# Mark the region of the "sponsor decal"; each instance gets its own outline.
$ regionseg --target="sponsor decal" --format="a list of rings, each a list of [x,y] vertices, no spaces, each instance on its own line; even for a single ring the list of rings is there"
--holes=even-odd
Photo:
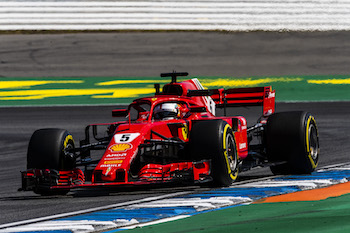
[[[118,154],[108,154],[107,153],[106,158],[117,157],[126,157],[127,153],[120,153]]]
[[[122,164],[121,163],[119,164],[103,164],[99,166],[102,168],[108,168],[117,167],[121,167]]]
[[[129,150],[133,147],[132,146],[130,143],[123,143],[119,144],[115,144],[109,147],[109,150],[112,152],[120,152]]]
[[[242,149],[246,148],[246,143],[239,143],[239,149]]]
[[[268,98],[274,98],[275,96],[275,92],[270,92]]]
[[[135,139],[141,134],[139,133],[128,133],[124,134],[118,134],[114,135],[115,144],[116,143],[124,143],[131,142]]]
[[[109,161],[104,161],[104,164],[118,164],[123,163],[124,160],[113,160]]]

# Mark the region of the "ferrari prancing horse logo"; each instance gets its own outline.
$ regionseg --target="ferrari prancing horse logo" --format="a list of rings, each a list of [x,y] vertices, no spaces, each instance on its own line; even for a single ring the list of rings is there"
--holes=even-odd
[[[186,141],[188,138],[189,131],[188,124],[183,124],[182,131],[182,135],[184,140]]]

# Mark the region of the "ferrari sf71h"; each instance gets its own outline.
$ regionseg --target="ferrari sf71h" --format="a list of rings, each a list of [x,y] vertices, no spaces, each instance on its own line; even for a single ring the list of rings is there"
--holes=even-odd
[[[82,187],[136,185],[174,182],[191,183],[209,183],[216,186],[230,186],[236,179],[239,172],[258,166],[269,166],[274,174],[301,174],[310,173],[317,167],[319,155],[319,145],[318,132],[315,119],[309,112],[285,112],[275,113],[275,92],[270,86],[262,87],[227,89],[205,89],[197,79],[177,82],[177,76],[187,76],[187,73],[173,73],[160,74],[164,77],[171,77],[171,82],[163,86],[160,92],[160,84],[155,84],[155,96],[135,99],[127,109],[112,110],[112,115],[116,117],[124,117],[122,121],[118,121],[106,124],[96,124],[88,125],[85,130],[85,139],[77,146],[71,134],[65,129],[41,129],[34,132],[29,143],[27,158],[27,170],[22,172],[22,190],[31,190],[39,194],[66,194],[71,188]],[[262,114],[255,125],[248,126],[244,116],[227,116],[225,109],[238,106],[262,106]],[[216,108],[223,108],[224,116],[219,117],[215,116]]]

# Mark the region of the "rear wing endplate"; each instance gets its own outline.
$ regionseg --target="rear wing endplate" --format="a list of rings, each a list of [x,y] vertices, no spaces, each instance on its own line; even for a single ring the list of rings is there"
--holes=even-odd
[[[272,90],[271,86],[264,87],[241,88],[229,89],[217,89],[201,90],[197,90],[189,91],[187,95],[190,96],[211,96],[215,103],[217,108],[235,107],[254,106],[263,106],[263,115],[266,116],[270,115],[275,112],[275,90]]]

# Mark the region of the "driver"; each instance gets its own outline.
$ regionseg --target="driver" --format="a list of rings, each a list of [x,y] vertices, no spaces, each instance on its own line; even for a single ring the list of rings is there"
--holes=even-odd
[[[154,119],[159,120],[167,120],[174,119],[180,117],[180,113],[179,106],[177,103],[162,103],[164,104],[157,105],[154,109]]]

